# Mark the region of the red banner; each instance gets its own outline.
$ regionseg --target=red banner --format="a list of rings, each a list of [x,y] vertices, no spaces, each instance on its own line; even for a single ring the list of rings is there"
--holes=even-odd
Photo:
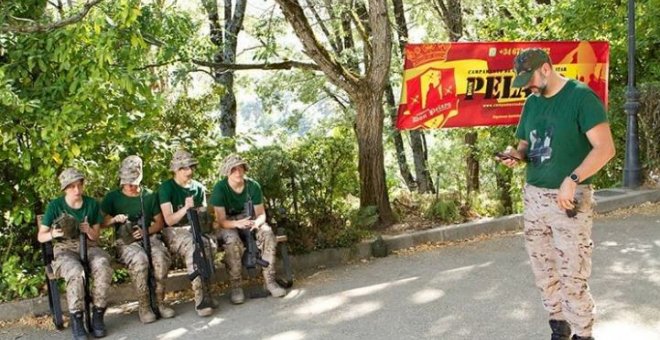
[[[565,77],[580,80],[592,88],[607,106],[608,82],[609,46],[606,42],[463,42],[459,43],[427,44],[407,44],[405,52],[405,59],[401,100],[398,111],[397,128],[405,129],[507,125],[517,124],[525,99],[530,93],[512,87],[514,75],[513,68],[513,59],[521,49],[533,47],[545,49],[549,53],[554,69]]]

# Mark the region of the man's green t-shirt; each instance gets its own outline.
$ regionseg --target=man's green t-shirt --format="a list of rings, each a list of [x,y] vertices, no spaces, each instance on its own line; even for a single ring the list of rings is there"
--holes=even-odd
[[[64,196],[61,196],[51,201],[48,205],[45,213],[41,221],[41,224],[50,228],[54,220],[58,219],[64,212],[74,217],[78,222],[83,223],[86,216],[88,224],[91,226],[102,223],[102,217],[98,202],[93,198],[83,195],[82,197],[83,203],[80,209],[71,208],[66,202]]]
[[[568,176],[580,165],[592,148],[585,133],[598,124],[607,122],[607,115],[602,103],[594,92],[588,86],[575,80],[569,80],[559,92],[550,98],[533,96],[527,97],[516,133],[517,138],[527,141],[528,145],[526,157],[528,161],[526,172],[527,183],[539,187],[551,189],[559,188],[564,179]],[[588,178],[581,183],[588,184],[592,181]]]
[[[194,207],[201,207],[205,206],[205,187],[199,182],[192,179],[187,187],[183,187],[176,183],[175,179],[170,179],[163,182],[160,186],[158,192],[159,204],[170,203],[172,204],[173,213],[184,207],[186,198],[192,196],[194,203]],[[187,217],[184,216],[178,224],[182,225],[187,224]]]
[[[106,215],[115,216],[121,214],[127,215],[129,220],[135,223],[142,215],[141,201],[140,196],[132,197],[125,195],[119,188],[106,194],[101,203],[101,209]],[[152,191],[146,188],[142,188],[142,200],[144,203],[144,207],[147,226],[150,226],[155,216],[161,213],[160,208],[156,194]],[[120,225],[116,223],[115,226],[115,232]]]
[[[228,179],[224,178],[216,183],[213,189],[210,202],[211,206],[224,207],[227,217],[238,215],[244,212],[244,205],[250,198],[255,206],[263,203],[263,195],[259,183],[249,178],[245,178],[245,185],[243,190],[241,193],[237,193],[229,186]]]

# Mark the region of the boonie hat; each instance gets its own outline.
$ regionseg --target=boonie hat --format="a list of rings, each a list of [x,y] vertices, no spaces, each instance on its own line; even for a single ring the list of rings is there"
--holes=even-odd
[[[249,166],[248,166],[246,161],[236,154],[230,154],[223,160],[223,164],[221,168],[221,175],[225,176],[229,176],[231,174],[231,170],[236,167],[242,165],[245,167],[245,171],[249,171]]]
[[[61,186],[61,190],[67,189],[66,188],[66,187],[75,182],[79,180],[84,180],[84,175],[76,169],[74,168],[67,168],[58,176]]]
[[[131,185],[139,185],[143,177],[142,164],[143,164],[142,159],[136,155],[132,155],[125,158],[122,162],[119,172],[120,181],[120,185],[128,184]]]
[[[192,157],[192,154],[184,150],[177,150],[174,154],[172,159],[170,168],[172,171],[176,171],[182,168],[187,167],[193,166],[198,164],[198,161]]]

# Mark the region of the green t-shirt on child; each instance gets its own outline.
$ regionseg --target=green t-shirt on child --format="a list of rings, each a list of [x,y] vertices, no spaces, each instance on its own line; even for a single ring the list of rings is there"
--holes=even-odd
[[[244,213],[244,205],[250,198],[255,206],[263,203],[263,195],[259,183],[249,178],[245,178],[245,185],[243,190],[241,193],[237,193],[229,186],[228,179],[224,178],[216,183],[213,189],[210,201],[210,205],[225,208],[225,212],[228,217],[235,216]]]
[[[121,214],[127,215],[129,220],[135,222],[142,216],[141,200],[140,196],[133,197],[125,195],[119,188],[108,193],[101,202],[101,209],[106,215],[115,216]],[[147,226],[150,226],[153,221],[155,216],[161,213],[156,194],[152,191],[146,188],[142,188],[141,194],[145,212]],[[120,225],[116,223],[115,226],[115,232]]]
[[[41,221],[41,224],[50,228],[54,220],[58,219],[64,212],[74,217],[79,223],[83,223],[86,217],[90,226],[102,223],[102,217],[98,202],[93,198],[83,195],[82,197],[83,203],[80,209],[71,208],[66,202],[64,196],[61,196],[51,201],[48,205],[45,213]]]
[[[184,207],[186,198],[193,196],[194,207],[201,207],[205,206],[205,187],[199,182],[192,179],[187,187],[183,187],[176,183],[175,179],[170,179],[163,182],[160,186],[158,192],[159,204],[171,203],[173,211],[174,213]],[[187,224],[187,217],[184,216],[178,224],[183,225]]]

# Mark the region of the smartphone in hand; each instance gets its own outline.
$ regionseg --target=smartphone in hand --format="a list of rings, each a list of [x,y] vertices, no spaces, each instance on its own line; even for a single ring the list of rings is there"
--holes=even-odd
[[[496,152],[493,155],[501,160],[512,159],[512,160],[521,161],[521,159],[509,154],[506,154],[502,152]]]

